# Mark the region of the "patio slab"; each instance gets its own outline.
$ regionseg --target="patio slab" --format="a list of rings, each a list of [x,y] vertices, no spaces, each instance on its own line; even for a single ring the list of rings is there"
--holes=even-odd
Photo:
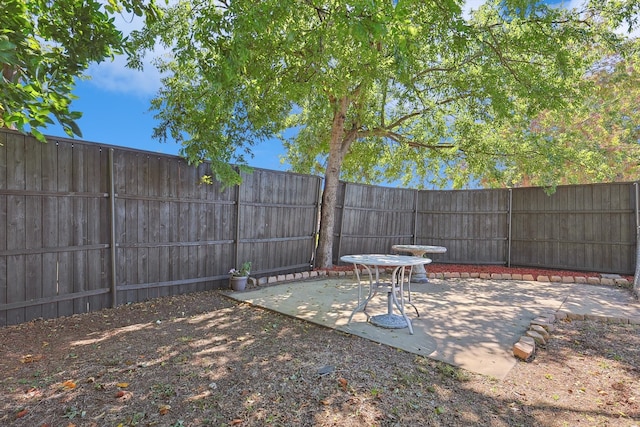
[[[348,326],[347,321],[357,301],[357,280],[343,277],[290,282],[229,294],[232,298],[298,318],[451,364],[478,373],[503,380],[517,362],[512,352],[513,345],[528,328],[531,321],[543,312],[561,310],[577,314],[588,314],[608,318],[640,320],[640,305],[628,289],[592,285],[530,281],[463,279],[433,279],[428,283],[411,285],[413,303],[421,314],[418,318],[409,305],[407,312],[412,321],[414,335],[410,335],[408,329],[384,329],[368,323],[368,316],[387,312],[386,294],[380,294],[371,301],[365,313],[357,312]]]

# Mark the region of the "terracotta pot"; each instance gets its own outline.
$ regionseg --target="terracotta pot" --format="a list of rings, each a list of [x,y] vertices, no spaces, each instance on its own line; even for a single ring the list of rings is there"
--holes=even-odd
[[[246,287],[248,279],[248,276],[235,277],[231,276],[233,277],[230,277],[230,286],[232,290],[237,291],[244,291]]]

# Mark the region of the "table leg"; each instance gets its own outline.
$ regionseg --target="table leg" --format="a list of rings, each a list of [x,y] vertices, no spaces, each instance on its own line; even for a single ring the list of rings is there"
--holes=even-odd
[[[356,312],[360,311],[364,311],[369,301],[372,297],[373,292],[373,278],[372,273],[368,266],[364,266],[368,273],[370,285],[369,286],[369,291],[366,299],[362,300],[362,279],[361,279],[357,264],[354,264],[354,268],[355,272],[358,282],[358,304],[351,314],[346,325],[350,324],[351,321]]]
[[[404,309],[403,283],[404,279],[404,267],[399,267],[392,273],[391,289],[388,293],[388,312],[385,314],[373,316],[370,318],[370,322],[374,325],[390,329],[399,329],[408,327],[411,334],[413,334],[413,330],[410,319],[407,316]],[[393,307],[394,303],[402,315],[393,314]],[[396,298],[396,293],[400,293],[400,301]]]

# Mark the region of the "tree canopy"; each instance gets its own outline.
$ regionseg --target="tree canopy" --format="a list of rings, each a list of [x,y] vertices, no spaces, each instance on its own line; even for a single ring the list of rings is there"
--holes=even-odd
[[[515,157],[536,167],[524,140],[503,141],[490,136],[510,123],[525,123],[543,111],[557,111],[578,102],[593,84],[582,76],[604,55],[624,52],[623,38],[612,31],[624,22],[634,27],[639,5],[637,1],[590,1],[581,11],[553,8],[538,0],[491,0],[466,18],[461,1],[387,0],[275,0],[259,1],[182,0],[165,10],[164,17],[135,36],[141,55],[159,41],[173,52],[156,63],[167,75],[153,105],[161,122],[154,135],[183,142],[183,154],[193,162],[211,159],[214,173],[225,182],[239,182],[229,161],[242,162],[253,144],[278,134],[283,139],[294,171],[325,174],[318,256],[319,266],[331,266],[335,201],[339,178],[368,183],[398,180],[420,186],[451,181],[457,186],[500,170]],[[288,139],[284,136],[287,129],[297,130]],[[560,164],[562,159],[551,159],[551,163]]]
[[[553,186],[557,184],[582,184],[604,182],[635,181],[640,175],[640,96],[640,71],[637,53],[625,59],[615,55],[601,62],[583,77],[591,84],[591,89],[581,102],[569,105],[561,110],[545,110],[524,122],[512,121],[486,138],[496,140],[513,141],[513,146],[519,148],[528,147],[528,151],[535,162],[525,161],[518,155],[502,162],[502,167],[483,177],[483,185],[497,187],[520,186]]]
[[[52,123],[52,116],[58,121],[69,136],[82,134],[75,121],[81,117],[81,112],[71,111],[71,102],[76,97],[72,94],[76,78],[81,77],[91,63],[99,62],[126,51],[126,39],[114,24],[113,14],[124,12],[147,18],[148,22],[158,18],[159,11],[152,0],[110,0],[106,3],[94,0],[3,0],[0,18],[0,66],[2,70],[0,81],[0,127],[8,127],[30,132],[40,140],[44,141],[41,129]]]

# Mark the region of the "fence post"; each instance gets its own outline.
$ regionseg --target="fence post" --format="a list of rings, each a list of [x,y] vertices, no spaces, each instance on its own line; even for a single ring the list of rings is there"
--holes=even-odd
[[[418,208],[419,194],[420,194],[419,190],[415,190],[414,193],[414,214],[413,235],[412,244],[416,245],[417,243],[417,238],[418,216]]]
[[[334,255],[334,259],[339,259],[341,255],[342,239],[342,231],[344,228],[344,216],[346,208],[345,206],[345,202],[347,199],[347,193],[349,186],[348,182],[344,182],[344,190],[343,194],[342,207],[340,223],[340,230],[338,236],[337,234],[338,240],[338,255]],[[335,235],[335,229],[334,231],[334,237]]]
[[[110,148],[108,152],[109,185],[109,192],[110,202],[109,206],[110,212],[110,229],[111,273],[111,304],[112,308],[117,307],[117,279],[116,275],[117,267],[116,269],[117,262],[116,255],[117,257],[116,244],[116,225],[115,190],[114,154],[114,149]]]
[[[235,258],[233,264],[234,268],[239,265],[240,249],[240,226],[241,222],[240,219],[241,211],[240,202],[241,192],[240,188],[241,184],[235,186],[236,190],[236,218],[235,237],[234,235],[235,243],[235,247],[234,256]],[[241,171],[235,170],[239,173]]]
[[[640,199],[640,194],[639,183],[635,181],[634,185],[635,189],[635,208],[636,230],[636,261],[634,279],[634,283],[633,288],[636,298],[640,298]]]
[[[507,210],[508,208],[507,216],[508,226],[507,247],[507,267],[511,267],[511,255],[512,233],[512,207],[513,189],[509,187],[508,192],[508,205]]]
[[[319,231],[322,200],[323,177],[317,177],[316,199],[315,210],[315,224],[313,228],[313,236],[311,246],[311,256],[310,265],[312,268],[315,267],[315,263],[317,258],[317,254]]]

